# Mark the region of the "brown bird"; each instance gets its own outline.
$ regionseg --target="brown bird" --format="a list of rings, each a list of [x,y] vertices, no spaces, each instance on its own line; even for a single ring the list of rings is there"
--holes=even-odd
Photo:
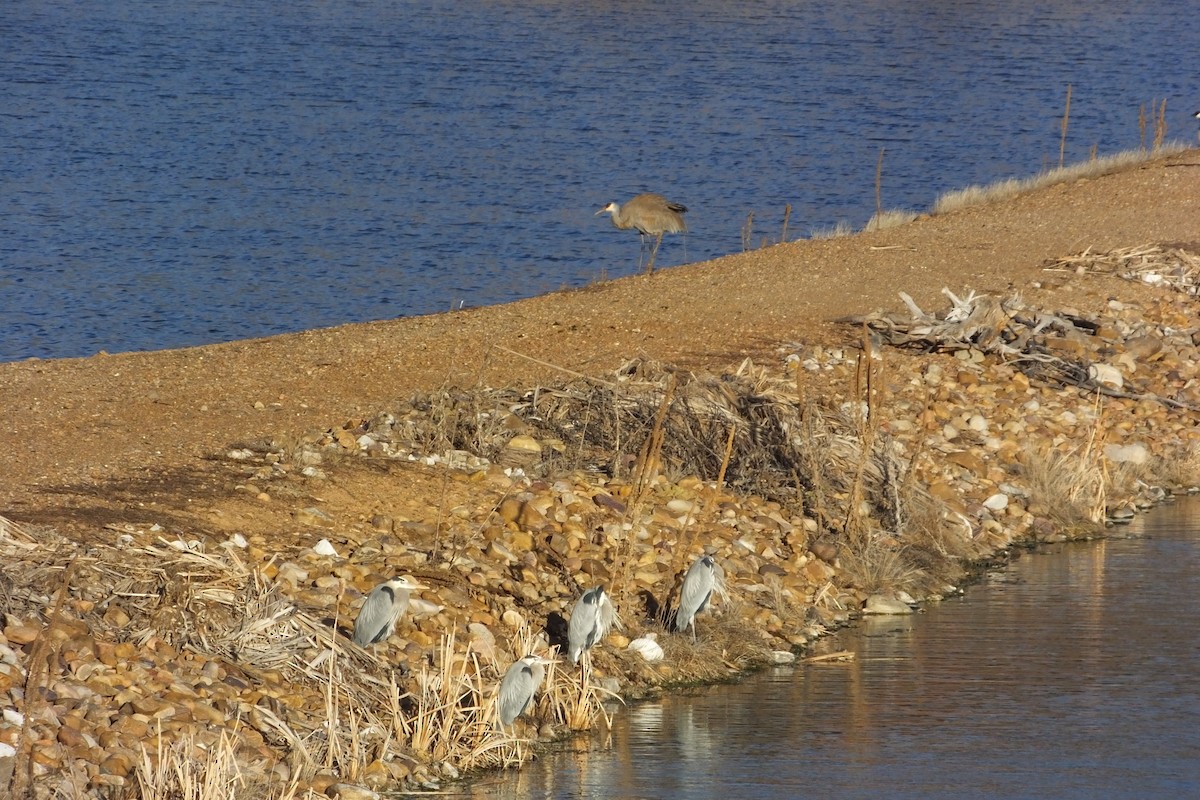
[[[647,273],[652,272],[656,255],[665,233],[679,233],[688,231],[683,215],[688,209],[681,204],[667,200],[664,196],[654,193],[643,193],[634,197],[623,205],[611,201],[595,215],[610,213],[615,227],[622,230],[635,229],[641,234],[642,252],[644,258],[647,236],[656,237],[647,268]]]

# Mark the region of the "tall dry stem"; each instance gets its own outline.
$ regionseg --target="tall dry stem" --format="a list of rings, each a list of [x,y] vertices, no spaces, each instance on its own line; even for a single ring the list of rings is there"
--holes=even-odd
[[[1069,124],[1070,107],[1073,87],[1068,83],[1064,113],[1061,124],[1060,153],[1058,167],[1063,168],[1065,161],[1065,146]]]
[[[875,190],[876,212],[876,219],[883,219],[882,192],[881,194],[882,177],[882,167],[884,159],[885,148],[881,147],[878,155],[877,164],[875,175]]]
[[[1165,140],[1167,132],[1167,125],[1165,113],[1167,101],[1164,97],[1159,107],[1155,122],[1155,131],[1153,147],[1153,152],[1158,152],[1161,148]]]

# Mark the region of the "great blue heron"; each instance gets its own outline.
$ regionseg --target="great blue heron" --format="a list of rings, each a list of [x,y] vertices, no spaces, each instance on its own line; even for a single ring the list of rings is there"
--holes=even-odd
[[[528,708],[545,677],[545,665],[552,662],[538,655],[530,654],[513,663],[506,672],[500,684],[498,695],[498,710],[501,723],[506,726],[510,725]]]
[[[576,603],[572,611],[568,629],[568,656],[574,664],[579,664],[581,656],[601,640],[614,625],[620,629],[621,624],[609,597],[601,585],[586,592]]]
[[[688,209],[683,205],[669,200],[660,194],[643,192],[622,205],[612,201],[595,214],[610,213],[614,227],[624,230],[632,228],[637,230],[641,236],[642,252],[644,257],[647,236],[656,237],[647,268],[647,272],[652,272],[656,255],[665,233],[677,233],[686,232],[687,228],[683,215]]]
[[[676,630],[681,631],[690,626],[692,630],[693,641],[696,641],[695,616],[705,608],[714,591],[723,596],[725,595],[724,585],[714,558],[709,555],[704,555],[695,561],[689,569],[683,581],[676,619]]]
[[[355,619],[353,641],[363,647],[385,640],[391,635],[397,623],[408,607],[410,591],[426,587],[407,577],[401,577],[382,582],[371,591]]]

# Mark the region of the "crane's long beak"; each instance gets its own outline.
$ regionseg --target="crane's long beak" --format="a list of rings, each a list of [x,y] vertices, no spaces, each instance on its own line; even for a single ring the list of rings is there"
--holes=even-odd
[[[607,207],[601,209],[594,214],[598,216],[607,212],[608,211]]]

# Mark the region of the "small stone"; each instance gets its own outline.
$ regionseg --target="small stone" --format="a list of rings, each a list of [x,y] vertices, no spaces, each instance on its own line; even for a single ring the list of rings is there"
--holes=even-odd
[[[352,784],[342,783],[337,783],[329,786],[325,791],[326,796],[335,800],[379,800],[380,796],[377,792],[365,787]]]
[[[329,514],[321,509],[314,507],[307,507],[295,511],[294,514],[296,521],[302,524],[320,527],[332,527],[334,523],[334,518]]]
[[[337,551],[328,539],[322,538],[314,545],[312,549],[317,555],[333,557],[338,557]]]
[[[774,650],[767,655],[770,663],[777,665],[783,665],[794,664],[796,661],[796,655],[790,651]]]
[[[1149,459],[1149,452],[1147,447],[1139,442],[1126,445],[1107,444],[1103,449],[1104,455],[1111,461],[1118,463],[1145,464]]]
[[[983,503],[984,508],[994,511],[1002,511],[1007,508],[1009,501],[1008,496],[1002,493],[996,493],[987,498]]]
[[[907,615],[913,613],[913,608],[892,596],[881,594],[873,594],[868,597],[863,609],[864,614],[873,615]]]
[[[593,501],[596,505],[613,511],[618,514],[624,514],[627,509],[626,505],[620,501],[607,494],[602,493],[598,493],[593,496]]]
[[[20,624],[11,624],[4,628],[4,635],[9,642],[20,645],[28,644],[36,640],[40,632],[39,628],[32,626]]]
[[[657,635],[653,633],[648,633],[643,636],[633,640],[628,643],[627,648],[639,654],[648,662],[652,662],[661,661],[664,656],[663,648],[657,643]]]
[[[506,445],[508,449],[524,452],[537,454],[542,452],[542,444],[532,437],[527,435],[519,435],[512,438]]]

